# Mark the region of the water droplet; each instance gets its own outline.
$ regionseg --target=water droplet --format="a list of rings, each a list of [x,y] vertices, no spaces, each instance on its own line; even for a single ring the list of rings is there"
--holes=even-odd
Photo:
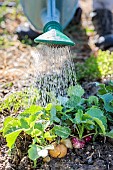
[[[71,56],[70,52],[69,47],[53,47],[42,45],[41,45],[37,47],[35,52],[33,56],[34,60],[35,75],[34,73],[36,87],[39,89],[41,97],[40,101],[41,102],[37,104],[45,105],[48,101],[49,103],[49,97],[47,96],[47,92],[49,92],[54,91],[54,92],[58,97],[58,95],[62,95],[62,96],[66,95],[67,88],[72,85],[75,85],[76,83],[76,75],[74,65],[72,61],[71,60]]]

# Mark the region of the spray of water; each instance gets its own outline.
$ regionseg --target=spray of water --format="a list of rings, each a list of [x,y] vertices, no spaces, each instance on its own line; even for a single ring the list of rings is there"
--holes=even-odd
[[[61,95],[63,96],[66,95],[67,88],[72,85],[75,85],[76,83],[76,75],[73,62],[71,61],[71,57],[69,47],[54,47],[42,45],[41,45],[39,46],[38,46],[33,54],[34,62],[35,73],[34,78],[35,76],[35,82],[36,86],[39,90],[41,98],[40,103],[41,105],[45,105],[48,101],[49,103],[49,98],[47,94],[47,92],[49,92],[53,91],[56,95],[56,96]]]

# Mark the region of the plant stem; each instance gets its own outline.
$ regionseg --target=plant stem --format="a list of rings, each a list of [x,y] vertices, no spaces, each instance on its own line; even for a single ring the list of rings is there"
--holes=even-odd
[[[37,160],[34,160],[34,166],[32,167],[36,168],[36,166]]]
[[[85,135],[81,138],[84,138],[88,136],[90,136],[96,133],[91,133],[86,135]]]
[[[79,130],[76,124],[76,127],[75,127],[79,136],[80,133]]]

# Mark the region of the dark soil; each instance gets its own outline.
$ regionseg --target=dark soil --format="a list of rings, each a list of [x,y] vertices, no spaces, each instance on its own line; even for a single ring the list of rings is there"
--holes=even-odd
[[[29,40],[23,43],[19,41],[15,31],[18,25],[26,21],[25,17],[21,13],[20,8],[12,7],[14,8],[6,8],[6,11],[3,16],[3,21],[0,27],[0,37],[1,35],[0,44],[0,98],[4,98],[8,94],[14,91],[20,90],[24,87],[28,86],[29,82],[30,76],[32,77],[33,72],[32,63],[32,59],[30,51],[32,51],[34,44]],[[37,166],[36,170],[113,170],[113,145],[109,142],[101,138],[96,141],[86,145],[84,149],[78,149],[68,150],[67,156],[62,159],[54,159],[52,157],[50,163],[44,163],[41,159],[37,161]],[[74,62],[84,62],[86,58],[93,54],[97,55],[99,49],[95,47],[93,39],[96,33],[93,31],[86,32],[85,28],[93,30],[93,26],[89,14],[91,10],[91,0],[81,0],[81,4],[83,9],[83,12],[81,25],[76,26],[73,20],[65,31],[68,36],[76,41],[76,46],[72,47],[71,50],[73,57]],[[33,162],[29,160],[25,149],[30,141],[30,139],[26,141],[28,142],[24,147],[25,141],[22,141],[21,146],[22,144],[23,148],[14,150],[13,151],[11,156],[8,156],[8,150],[5,140],[0,133],[0,170],[32,170]],[[82,82],[83,86],[86,91],[85,97],[96,94],[97,89],[93,83]],[[0,114],[0,128],[5,117],[11,113],[5,114]],[[12,85],[8,84],[12,83]]]
[[[47,169],[47,170],[51,169],[52,170],[58,170],[56,169],[62,170],[60,169],[69,170],[69,169],[73,170],[77,169],[78,170],[104,170],[113,169],[113,160],[112,156],[113,150],[113,146],[108,143],[98,142],[94,142],[96,143],[91,143],[86,146],[85,148],[81,149],[77,149],[69,150],[69,151],[66,157],[62,159],[52,159],[50,163],[47,166],[46,164],[41,167],[43,169]]]
[[[56,158],[51,158],[50,162],[48,163],[44,163],[42,159],[39,159],[37,162],[37,167],[34,169],[39,170],[76,170],[74,169],[81,170],[113,170],[113,145],[101,138],[98,138],[97,141],[91,143],[86,145],[83,149],[75,149],[71,150],[71,149],[68,150],[68,154],[63,158],[62,159]],[[1,139],[1,144],[0,142],[1,147],[0,158],[0,170],[32,170],[33,168],[33,162],[28,159],[27,154],[25,154],[25,150],[24,147],[20,150],[18,149],[13,151],[11,157],[8,157],[7,153],[6,155],[7,150],[4,139],[2,137]],[[21,143],[20,145],[22,144],[23,147],[23,144],[24,143]]]

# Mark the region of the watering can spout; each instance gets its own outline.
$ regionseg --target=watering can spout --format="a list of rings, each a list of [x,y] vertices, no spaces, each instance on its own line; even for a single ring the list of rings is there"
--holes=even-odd
[[[41,43],[50,45],[65,46],[74,46],[75,44],[73,41],[64,34],[63,34],[61,25],[57,22],[55,21],[51,21],[47,23],[44,27],[43,31],[44,33],[33,40],[37,43]]]
[[[60,14],[57,9],[56,6],[56,0],[47,0],[47,10],[44,10],[42,14],[42,20],[45,26],[44,27],[43,32],[45,32],[34,40],[37,43],[42,43],[52,45],[64,46],[67,45],[73,46],[75,43],[68,38],[65,34],[63,34],[61,25],[59,23],[60,18]]]

